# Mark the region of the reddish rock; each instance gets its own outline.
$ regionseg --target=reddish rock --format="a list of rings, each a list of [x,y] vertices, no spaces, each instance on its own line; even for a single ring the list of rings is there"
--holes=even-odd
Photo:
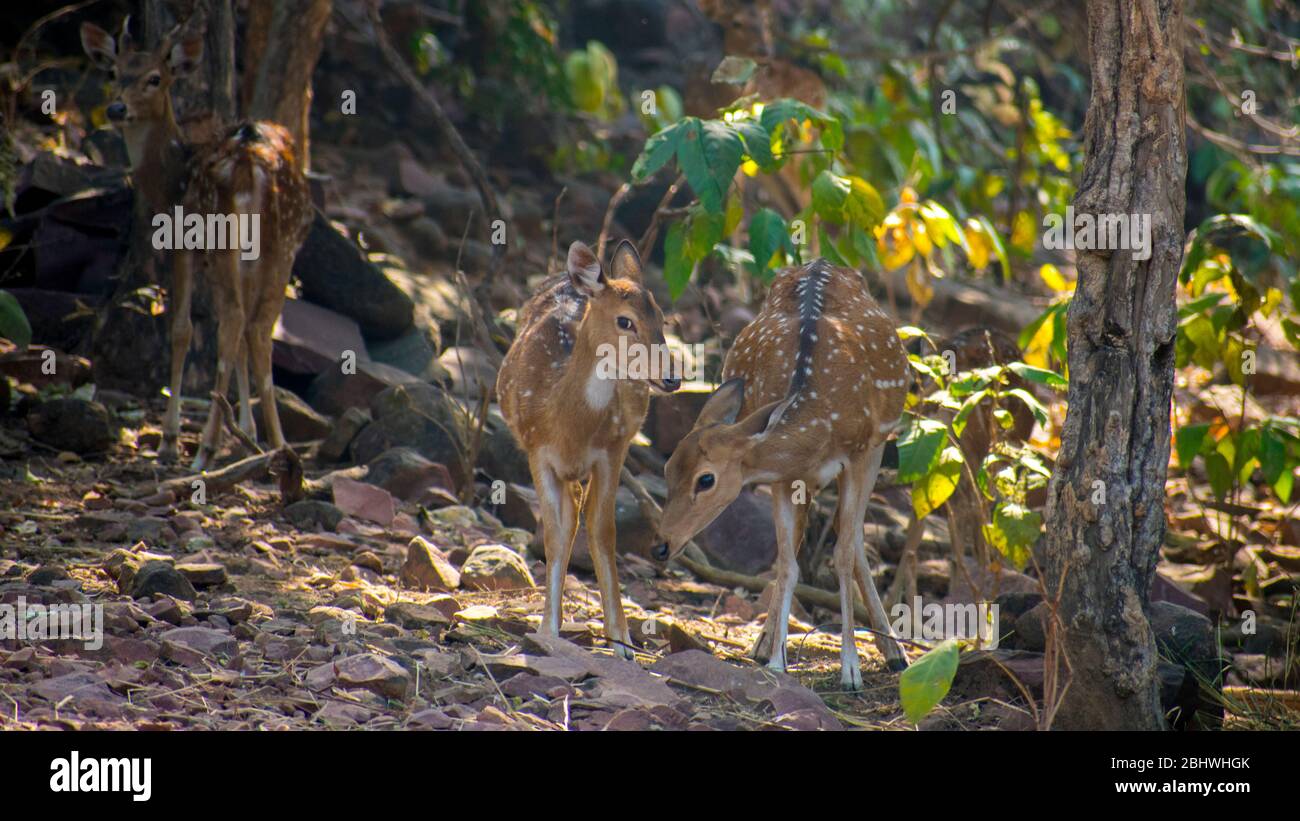
[[[392,523],[395,513],[395,505],[392,495],[381,487],[343,477],[337,477],[332,484],[334,505],[346,514],[385,526]]]
[[[440,550],[420,536],[415,536],[408,545],[407,554],[400,576],[401,583],[407,587],[420,590],[439,591],[446,591],[458,588],[461,583],[461,575]]]

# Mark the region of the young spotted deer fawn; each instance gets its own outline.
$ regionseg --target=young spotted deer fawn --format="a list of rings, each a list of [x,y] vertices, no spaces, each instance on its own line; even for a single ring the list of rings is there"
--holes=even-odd
[[[249,365],[260,396],[268,443],[275,449],[285,445],[277,411],[271,369],[272,332],[283,305],[294,258],[306,235],[313,215],[306,178],[295,166],[293,141],[286,129],[272,122],[244,122],[226,131],[215,143],[199,146],[184,145],[169,98],[172,81],[197,65],[203,49],[201,37],[169,34],[153,52],[134,49],[125,23],[119,42],[93,23],[81,26],[82,45],[95,64],[113,73],[117,97],[107,108],[108,117],[124,134],[139,202],[136,214],[150,220],[179,206],[186,217],[185,234],[188,241],[192,215],[202,219],[203,250],[175,249],[169,300],[171,352],[169,393],[160,458],[170,462],[178,456],[181,393],[185,360],[192,337],[190,310],[196,256],[205,253],[218,325],[218,360],[215,392],[226,395],[232,370],[236,370],[240,399],[239,426],[253,438],[257,435],[250,402]],[[214,401],[192,468],[203,471],[219,448],[222,431],[221,409]],[[235,226],[253,225],[250,237]],[[252,238],[252,254],[239,244]]]
[[[521,310],[517,335],[501,366],[496,390],[507,425],[526,452],[540,503],[547,570],[546,600],[541,632],[558,636],[564,582],[581,510],[585,505],[588,542],[601,593],[606,633],[617,654],[632,656],[615,563],[615,497],[625,456],[648,411],[649,385],[670,393],[681,384],[676,377],[647,372],[644,379],[619,378],[603,360],[616,350],[664,351],[663,314],[642,280],[642,265],[633,244],[624,240],[614,252],[608,276],[589,247],[576,241],[568,250],[567,273],[547,280]]]
[[[908,384],[908,364],[893,323],[868,293],[859,273],[820,260],[780,271],[759,314],[739,335],[724,362],[723,383],[705,404],[691,432],[680,443],[666,465],[668,496],[660,527],[670,555],[675,555],[751,483],[768,484],[771,492],[778,547],[775,589],[764,630],[751,654],[784,671],[788,618],[798,574],[797,554],[807,521],[807,504],[822,486],[838,476],[839,492],[834,563],[839,580],[843,627],[841,681],[847,689],[861,689],[862,677],[854,637],[854,585],[861,591],[876,632],[876,642],[892,670],[908,664],[875,588],[864,546],[863,521],[887,439],[899,423]]]

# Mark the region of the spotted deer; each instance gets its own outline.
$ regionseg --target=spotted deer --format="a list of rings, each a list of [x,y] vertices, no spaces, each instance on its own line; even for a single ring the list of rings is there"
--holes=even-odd
[[[862,677],[854,637],[854,585],[861,592],[871,618],[877,645],[893,670],[908,664],[875,587],[864,544],[864,519],[886,440],[899,423],[908,384],[908,364],[893,322],[869,294],[859,273],[818,260],[779,272],[757,317],[739,334],[724,363],[723,383],[705,403],[690,433],[679,444],[666,465],[668,495],[660,528],[672,556],[726,508],[747,484],[770,486],[778,547],[775,588],[763,633],[751,653],[774,669],[784,670],[788,618],[798,574],[797,556],[808,516],[808,505],[821,487],[838,477],[839,500],[834,564],[839,581],[843,627],[841,683],[848,689],[861,689]]]
[[[169,97],[173,81],[197,66],[204,46],[199,35],[181,35],[177,26],[155,50],[137,50],[128,31],[129,18],[117,41],[100,27],[86,22],[81,27],[82,46],[97,66],[112,73],[116,95],[105,111],[124,136],[140,206],[136,211],[151,221],[180,205],[183,215],[199,215],[205,223],[203,250],[174,249],[169,305],[171,358],[168,400],[160,458],[172,462],[179,455],[180,402],[185,360],[193,336],[190,313],[195,263],[206,262],[218,327],[217,394],[226,395],[232,370],[236,371],[240,402],[239,426],[252,437],[257,437],[250,400],[249,367],[261,399],[267,440],[274,449],[285,445],[274,396],[271,367],[272,332],[283,305],[294,257],[305,238],[313,215],[307,181],[296,165],[290,132],[273,122],[244,122],[229,129],[216,141],[203,145],[185,145]],[[222,431],[221,410],[213,403],[192,468],[203,471],[219,448]],[[248,259],[232,237],[239,222],[253,226],[256,250]]]
[[[585,510],[589,546],[601,593],[606,634],[617,653],[629,658],[632,653],[615,564],[615,500],[621,469],[631,442],[647,415],[650,386],[665,392],[677,390],[680,379],[657,368],[634,380],[612,370],[603,358],[620,349],[652,351],[665,351],[662,311],[643,282],[641,262],[632,243],[623,240],[613,254],[608,274],[588,246],[576,241],[568,250],[567,272],[544,282],[522,308],[516,337],[500,369],[496,389],[506,423],[526,452],[540,503],[547,572],[542,632],[557,636],[561,624],[563,587],[580,514]]]
[[[963,475],[945,506],[951,546],[951,579],[955,580],[964,570],[962,558],[968,554],[984,567],[990,560],[989,550],[981,528],[985,515],[981,494],[971,478],[989,454],[996,437],[1016,446],[1028,441],[1034,425],[1034,418],[1029,408],[1018,400],[1010,403],[1011,427],[998,434],[991,400],[985,400],[969,415],[958,443],[971,475]],[[935,347],[941,351],[952,351],[955,371],[960,372],[1018,361],[1022,355],[1014,340],[1000,330],[979,326],[963,328],[948,339],[935,339]],[[893,581],[885,597],[887,607],[899,602],[912,603],[917,595],[917,564],[919,547],[925,533],[925,523],[913,514],[909,521],[902,555]],[[1009,386],[1030,389],[1030,384],[1012,373]]]

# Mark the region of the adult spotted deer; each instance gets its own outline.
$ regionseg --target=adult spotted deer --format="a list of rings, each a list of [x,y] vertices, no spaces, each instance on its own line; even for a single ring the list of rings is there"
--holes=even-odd
[[[623,240],[613,254],[608,275],[588,246],[575,241],[568,250],[567,273],[547,280],[521,310],[517,335],[498,373],[497,394],[507,424],[526,452],[541,506],[547,577],[542,633],[559,634],[563,586],[581,511],[585,507],[589,548],[600,586],[606,633],[617,654],[632,656],[615,563],[615,495],[627,450],[647,414],[650,385],[668,393],[678,388],[681,380],[653,369],[636,379],[623,377],[606,358],[619,349],[653,351],[664,351],[663,314],[642,280],[642,264],[632,243]]]
[[[797,554],[807,521],[807,504],[825,484],[838,476],[839,493],[834,564],[839,580],[842,617],[842,685],[859,690],[863,680],[854,638],[854,586],[861,592],[876,631],[876,642],[892,670],[908,664],[875,588],[864,545],[863,522],[886,440],[899,423],[909,378],[907,361],[893,322],[870,296],[859,273],[818,260],[803,266],[783,269],[774,280],[762,310],[737,338],[724,363],[723,383],[705,404],[691,432],[680,443],[666,465],[668,495],[660,527],[670,556],[676,554],[750,484],[770,485],[778,547],[775,588],[763,634],[751,652],[773,668],[784,670],[788,618],[798,574]]]
[[[240,427],[255,439],[248,372],[250,365],[261,401],[268,443],[275,449],[285,445],[276,407],[271,369],[272,332],[283,305],[294,257],[306,236],[312,216],[308,185],[295,164],[293,139],[285,129],[272,122],[245,122],[227,130],[221,138],[207,145],[186,145],[177,126],[169,94],[173,80],[196,67],[204,49],[201,37],[172,31],[154,51],[136,49],[125,22],[118,41],[96,25],[85,22],[80,29],[83,48],[96,64],[114,75],[115,97],[105,112],[124,134],[140,205],[136,214],[152,219],[163,214],[172,219],[177,205],[187,219],[185,237],[195,236],[202,248],[175,248],[169,301],[171,352],[169,393],[160,457],[168,462],[177,458],[183,368],[193,333],[190,312],[195,262],[207,262],[218,328],[217,394],[226,395],[232,370],[236,371],[240,398]],[[204,470],[219,447],[222,430],[221,408],[213,403],[192,468]],[[192,214],[202,220],[202,227],[191,235]],[[255,239],[251,252],[239,240]],[[243,226],[254,226],[252,238]]]

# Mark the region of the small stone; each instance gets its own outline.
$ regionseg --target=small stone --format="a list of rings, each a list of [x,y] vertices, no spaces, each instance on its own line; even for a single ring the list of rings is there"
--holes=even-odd
[[[420,590],[445,591],[456,589],[461,583],[461,575],[438,549],[422,537],[416,536],[411,541],[408,546],[406,559],[401,571],[401,583],[407,587]]]
[[[184,562],[176,565],[175,570],[183,576],[195,587],[209,587],[225,584],[227,580],[227,572],[225,567],[217,563],[197,562]]]
[[[284,508],[284,514],[294,526],[301,530],[308,530],[320,528],[334,531],[345,514],[335,505],[320,500],[306,499],[294,503]]]
[[[429,630],[447,625],[451,620],[435,607],[408,602],[397,602],[387,607],[384,612],[384,617],[387,621],[399,624],[403,627],[410,630],[421,629]]]
[[[131,597],[138,599],[147,596],[167,595],[173,598],[192,602],[197,595],[194,587],[188,579],[174,568],[170,563],[162,561],[148,561],[142,565],[134,576],[131,587]]]
[[[339,659],[333,664],[338,685],[345,688],[360,687],[376,693],[386,698],[399,699],[405,696],[409,683],[409,673],[395,662],[383,656],[373,653],[363,653]]]
[[[498,544],[481,544],[473,549],[461,570],[461,584],[467,588],[477,590],[505,590],[535,588],[535,583],[523,558],[506,546]]]
[[[169,650],[177,646],[186,648],[207,656],[223,655],[232,656],[237,652],[238,646],[237,641],[229,634],[223,631],[205,627],[179,627],[165,632],[159,637],[162,642],[164,656],[168,654]]]

